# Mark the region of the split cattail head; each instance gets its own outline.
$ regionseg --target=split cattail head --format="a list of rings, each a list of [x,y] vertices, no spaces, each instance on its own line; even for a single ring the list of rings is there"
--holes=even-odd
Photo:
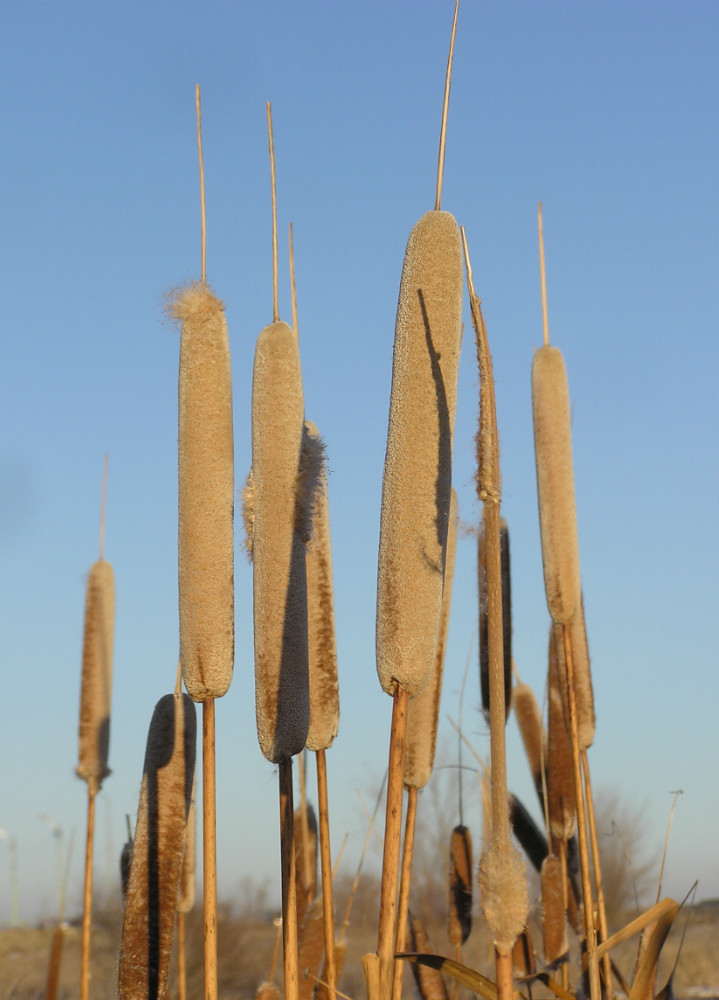
[[[314,751],[329,749],[337,733],[339,721],[339,695],[335,630],[331,543],[326,468],[324,458],[324,445],[315,425],[306,420],[304,442],[308,468],[314,470],[311,474],[317,481],[317,489],[310,492],[316,496],[312,516],[311,535],[306,552],[309,670],[309,726],[306,747]]]
[[[576,610],[580,599],[580,570],[571,439],[571,422],[568,385],[563,356],[557,347],[546,345],[535,351],[532,367],[532,400],[541,543],[547,604],[552,618],[557,623],[569,622]]]
[[[481,856],[478,877],[482,909],[496,948],[505,955],[510,953],[517,938],[522,932],[526,924],[529,906],[524,862],[519,852],[509,840],[494,838],[489,848]]]
[[[224,696],[231,682],[234,659],[234,551],[233,526],[234,460],[230,353],[224,306],[205,283],[193,283],[175,294],[168,305],[169,313],[181,326],[178,439],[178,555],[180,650],[183,679],[190,696],[196,701]]]
[[[125,1000],[165,996],[184,852],[188,812],[190,805],[194,773],[196,738],[196,718],[194,704],[187,694],[165,695],[157,704],[149,728],[139,806],[125,904],[118,974],[118,994]]]
[[[100,559],[90,568],[86,589],[79,724],[79,747],[77,775],[87,782],[90,793],[95,794],[110,771],[108,767],[113,657],[115,601],[114,575],[110,563]]]
[[[500,518],[500,547],[502,618],[505,707],[505,723],[508,716],[512,700],[512,650],[511,641],[512,633],[511,610],[510,557],[508,527],[504,518]],[[482,702],[482,707],[485,717],[489,720],[490,706],[488,615],[486,556],[486,532],[483,518],[478,538],[478,570],[480,679]]]
[[[451,500],[440,628],[434,666],[428,682],[422,692],[409,700],[407,712],[407,723],[405,749],[404,784],[408,788],[422,789],[430,778],[434,763],[446,646],[449,624],[456,550],[458,518],[457,498],[454,488],[451,493]]]
[[[462,261],[459,230],[452,214],[434,210],[424,215],[412,230],[407,245],[400,286],[395,334],[388,436],[383,480],[379,552],[376,648],[378,674],[383,691],[393,694],[398,684],[414,696],[420,692],[429,679],[437,649],[451,492],[451,462],[459,356],[461,343]]]
[[[299,348],[291,326],[279,320],[261,331],[256,345],[252,389],[252,509],[245,519],[250,528],[253,565],[255,675],[255,695],[258,738],[263,755],[275,764],[301,751],[306,743],[309,720],[307,589],[305,551],[307,523],[303,513],[312,507],[298,491],[313,481],[312,476],[300,476],[304,435],[304,407]]]

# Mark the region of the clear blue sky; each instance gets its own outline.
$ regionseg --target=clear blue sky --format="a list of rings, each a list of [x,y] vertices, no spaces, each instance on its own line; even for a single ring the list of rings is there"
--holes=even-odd
[[[448,3],[1,3],[0,45],[2,148],[0,196],[0,648],[2,655],[0,826],[18,840],[23,917],[53,913],[56,857],[44,812],[75,837],[69,906],[78,910],[86,789],[74,776],[85,573],[97,556],[102,459],[110,455],[105,553],[116,573],[117,613],[111,768],[98,805],[97,880],[114,877],[127,814],[136,812],[146,733],[154,703],[174,685],[177,658],[176,447],[178,335],[163,318],[163,296],[172,286],[199,275],[200,253],[194,86],[202,84],[209,281],[226,304],[233,362],[237,489],[250,464],[250,386],[255,339],[272,317],[269,172],[264,102],[273,101],[280,229],[281,312],[290,319],[286,226],[293,221],[306,411],[327,439],[342,713],[339,737],[328,758],[334,846],[351,829],[345,864],[353,871],[365,831],[354,790],[371,800],[384,771],[391,703],[379,688],[374,662],[374,614],[380,491],[386,435],[396,298],[405,243],[413,222],[433,205],[438,134],[452,5]],[[673,789],[681,787],[664,888],[679,897],[698,876],[700,897],[719,895],[717,501],[719,7],[712,3],[479,3],[465,0],[460,11],[448,131],[443,204],[465,226],[494,359],[502,453],[504,508],[512,540],[514,653],[519,673],[542,694],[549,620],[542,587],[529,388],[532,352],[542,339],[535,206],[543,201],[551,336],[566,358],[571,392],[581,559],[596,700],[597,736],[590,757],[595,785],[644,806],[645,839],[651,849],[663,843]],[[277,778],[259,751],[255,735],[250,569],[242,552],[238,518],[236,566],[236,665],[232,687],[217,707],[220,896],[233,897],[242,877],[278,879]],[[460,540],[442,712],[454,713],[465,660],[476,633],[475,544],[470,532]],[[472,479],[478,392],[473,337],[465,303],[466,330],[460,374],[454,473],[462,520],[471,528],[480,517]],[[533,797],[514,722],[509,720],[509,785],[533,809]],[[489,750],[472,666],[464,725],[482,755]],[[9,919],[9,851],[0,841],[0,923]]]

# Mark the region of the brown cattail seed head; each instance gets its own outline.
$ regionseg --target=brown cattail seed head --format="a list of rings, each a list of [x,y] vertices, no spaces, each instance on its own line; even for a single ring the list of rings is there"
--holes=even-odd
[[[310,713],[306,747],[314,751],[329,749],[337,733],[339,720],[339,697],[335,633],[331,546],[327,482],[323,444],[315,425],[308,421],[305,424],[305,450],[318,456],[310,464],[319,465],[318,486],[314,508],[311,537],[306,552],[308,618],[309,678]]]
[[[439,635],[434,667],[429,680],[422,692],[408,701],[404,779],[405,787],[424,788],[431,775],[435,757],[438,722],[446,646],[449,624],[456,549],[458,514],[456,493],[452,489],[443,593]]]
[[[545,963],[551,965],[565,959],[568,951],[566,911],[564,895],[562,865],[561,860],[552,854],[544,859],[541,870],[541,886],[543,921],[543,931]]]
[[[543,763],[546,759],[545,735],[540,709],[533,691],[530,686],[524,683],[517,683],[512,690],[512,702],[523,745],[540,802],[544,801],[542,774]]]
[[[179,897],[177,907],[177,912],[186,914],[191,911],[195,903],[196,887],[195,867],[196,863],[196,814],[195,793],[196,783],[193,783],[190,808],[188,813],[185,844]]]
[[[377,631],[377,670],[383,690],[392,695],[398,683],[413,696],[423,688],[429,678],[436,654],[440,618],[451,487],[451,459],[461,334],[462,285],[462,256],[459,230],[453,215],[435,210],[425,214],[413,228],[408,241],[401,279],[395,333],[388,437],[383,481],[378,574]]]
[[[195,706],[186,694],[165,695],[157,704],[150,724],[125,906],[119,962],[118,993],[125,1000],[144,1000],[165,995],[185,844],[186,828],[194,774],[196,735]]]
[[[578,734],[580,749],[586,749],[594,742],[595,722],[593,691],[583,601],[581,599],[576,612],[569,623],[569,634],[571,649]],[[553,628],[565,722],[568,733],[570,728],[566,660],[562,626],[556,624]]]
[[[448,1000],[448,994],[443,975],[439,970],[413,961],[411,965],[412,971],[421,1000]],[[410,947],[412,952],[433,953],[433,949],[427,934],[419,918],[410,913],[409,917]]]
[[[303,441],[304,407],[299,351],[295,334],[288,324],[278,321],[263,329],[256,344],[252,392],[252,474],[254,495],[252,533],[254,601],[255,693],[258,739],[264,756],[275,764],[301,751],[305,745],[309,722],[307,591],[303,518],[297,512],[306,509],[305,497],[297,497]]]
[[[89,572],[86,590],[79,725],[79,749],[77,775],[88,783],[89,791],[94,795],[100,788],[103,780],[110,772],[108,764],[113,658],[115,596],[113,571],[109,562],[101,560],[93,564]]]
[[[473,866],[471,833],[465,825],[458,825],[453,829],[450,842],[450,858],[448,932],[450,942],[456,949],[465,943],[471,931],[472,923],[472,898]]]
[[[197,283],[179,291],[169,304],[170,315],[181,324],[178,443],[178,542],[180,655],[184,684],[195,702],[225,695],[232,678],[234,655],[234,558],[233,521],[234,463],[231,372],[228,334],[223,305],[206,284]]]
[[[516,939],[525,928],[529,906],[524,861],[511,842],[492,842],[489,849],[481,855],[479,870],[479,883],[482,909],[497,949],[504,954],[510,953]]]
[[[547,774],[550,826],[552,836],[565,840],[573,835],[576,824],[576,800],[571,745],[564,717],[558,667],[557,640],[562,641],[562,628],[556,635],[556,628],[550,630],[548,690],[548,737]]]
[[[563,623],[572,619],[580,599],[580,571],[571,440],[571,424],[567,376],[561,352],[555,346],[544,346],[535,351],[532,368],[532,397],[537,481],[542,552],[546,597],[550,615],[555,622]]]

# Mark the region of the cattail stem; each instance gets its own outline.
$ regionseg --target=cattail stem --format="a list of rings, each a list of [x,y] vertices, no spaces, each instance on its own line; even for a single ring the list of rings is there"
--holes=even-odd
[[[599,978],[599,969],[596,951],[597,947],[594,914],[594,908],[587,836],[587,824],[581,770],[576,703],[574,687],[574,674],[569,623],[564,623],[563,633],[567,679],[571,746],[577,814],[577,828],[582,886],[584,926],[586,941],[589,981],[591,1000],[600,1000],[601,994]]]
[[[201,212],[201,280],[204,285],[206,281],[206,222],[205,199],[204,166],[202,144],[201,119],[201,106],[200,87],[198,83],[196,86],[196,110],[199,169]]]
[[[546,280],[543,230],[542,207],[541,202],[538,205],[538,223],[541,289],[543,322],[543,340],[544,346],[549,346],[548,312],[547,307]]]
[[[80,1000],[87,1000],[89,994],[92,909],[93,857],[96,791],[93,787],[93,782],[88,782],[87,824],[83,902],[83,911],[81,941]]]
[[[327,1000],[336,1000],[336,972],[333,899],[332,888],[332,871],[330,841],[326,759],[325,750],[317,750],[316,755],[320,850],[322,882],[325,946],[325,972],[327,987]]]
[[[446,138],[446,130],[450,89],[453,55],[459,4],[459,0],[456,0],[446,74],[441,125],[436,190],[435,210],[440,211]]]
[[[406,936],[409,905],[414,838],[416,823],[418,792],[417,787],[411,786],[407,788],[408,796],[405,823],[405,834],[402,861],[397,923],[396,951],[404,951],[406,946]],[[396,959],[395,964],[392,1000],[401,1000],[404,962]]]
[[[405,743],[408,700],[408,692],[398,684],[394,691],[388,766],[386,811],[377,952],[379,959],[380,991],[382,1000],[391,1000],[396,932],[397,893],[399,870]]]
[[[217,1000],[217,896],[216,873],[216,812],[215,789],[215,722],[214,699],[208,698],[202,703],[203,711],[203,884],[205,1000]]]
[[[177,919],[178,979],[178,1000],[187,1000],[186,979],[186,933],[185,912],[177,912]]]
[[[597,898],[597,911],[599,935],[599,944],[608,938],[608,932],[605,902],[599,852],[599,846],[596,827],[589,763],[586,749],[581,750],[581,760],[587,806],[587,811]],[[602,959],[603,978],[605,990],[608,996],[612,997],[612,974],[610,957],[607,953]]]
[[[282,917],[283,960],[284,972],[284,1000],[298,1000],[299,991],[298,976],[298,937],[297,914],[296,878],[294,843],[294,815],[292,773],[292,757],[286,756],[279,763],[280,831],[281,851]]]
[[[514,994],[512,956],[511,951],[505,954],[495,947],[495,953],[496,983],[498,1000],[512,1000]]]
[[[64,936],[64,924],[58,923],[54,929],[51,943],[51,947],[47,981],[45,995],[45,1000],[56,1000],[61,965]]]
[[[278,278],[278,247],[277,224],[276,185],[274,144],[272,122],[271,103],[266,103],[269,140],[269,149],[271,173],[272,205],[272,248],[273,270],[273,322],[278,322],[280,318],[279,313]]]

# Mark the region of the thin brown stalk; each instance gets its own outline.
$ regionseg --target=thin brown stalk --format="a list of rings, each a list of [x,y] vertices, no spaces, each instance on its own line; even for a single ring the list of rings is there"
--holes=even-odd
[[[87,825],[85,861],[85,872],[83,898],[83,909],[81,938],[80,1000],[87,1000],[89,994],[92,911],[93,855],[95,814],[95,799],[96,795],[93,785],[88,783]]]
[[[378,935],[378,948],[381,1000],[391,1000],[396,932],[397,894],[399,871],[405,742],[408,698],[408,692],[398,684],[394,692],[388,767],[386,811]]]
[[[56,1000],[61,964],[64,936],[64,923],[58,923],[54,929],[51,942],[51,947],[45,995],[45,1000]]]
[[[538,223],[539,241],[540,273],[543,321],[543,340],[544,346],[549,346],[548,312],[547,307],[546,281],[544,248],[543,231],[542,208],[541,201],[538,206]]]
[[[397,924],[396,952],[405,951],[412,865],[414,838],[416,823],[418,788],[410,786],[406,789],[408,794],[405,821],[405,834],[402,858]],[[395,959],[393,990],[393,1000],[400,1000],[402,993],[403,965],[402,961]]]
[[[215,727],[215,702],[213,698],[208,698],[202,703],[203,717],[202,727],[203,747],[202,759],[203,769],[203,903],[204,925],[204,992],[205,1000],[217,1000],[217,891],[216,868]]]
[[[581,749],[581,760],[586,800],[593,868],[597,900],[598,944],[607,939],[608,931],[601,865],[594,809],[594,804],[588,758],[586,749]],[[605,955],[602,960],[603,980],[605,989],[611,998],[612,994],[612,973],[610,955]]]
[[[317,750],[316,755],[321,869],[325,943],[325,965],[323,978],[326,982],[327,1000],[336,1000],[336,979],[334,920],[332,881],[332,870],[330,840],[326,758],[324,750]]]
[[[177,980],[178,1000],[187,1000],[187,979],[186,956],[186,914],[178,910],[177,917]]]
[[[284,992],[285,1000],[298,1000],[299,995],[298,972],[298,941],[295,854],[293,844],[293,828],[294,818],[292,776],[292,757],[285,757],[279,763],[280,811],[281,867],[282,895],[282,928],[284,979]]]

